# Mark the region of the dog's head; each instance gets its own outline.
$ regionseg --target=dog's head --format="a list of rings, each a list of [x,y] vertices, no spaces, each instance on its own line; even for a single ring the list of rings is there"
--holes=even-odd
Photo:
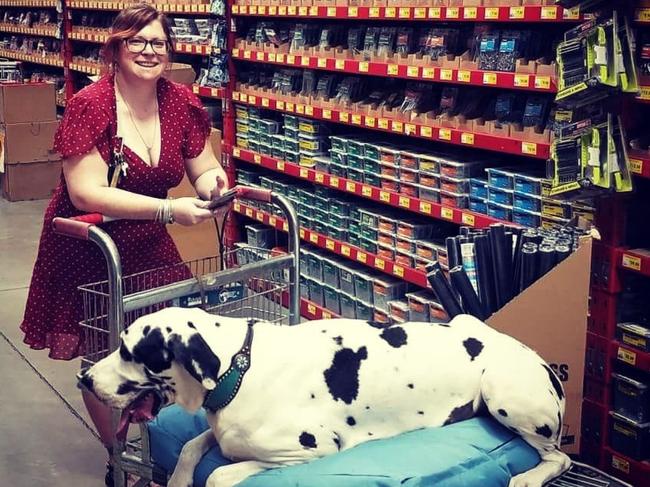
[[[191,320],[181,314],[178,319],[169,320],[171,314],[159,312],[138,319],[122,334],[120,348],[78,376],[80,386],[90,391],[106,404],[124,410],[118,431],[125,434],[129,422],[139,422],[152,419],[163,405],[174,402],[193,412],[201,406],[206,391],[215,388],[221,362],[208,345]]]

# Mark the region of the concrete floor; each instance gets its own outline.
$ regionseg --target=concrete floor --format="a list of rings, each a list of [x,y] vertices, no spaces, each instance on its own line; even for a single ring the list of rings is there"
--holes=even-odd
[[[89,426],[89,420],[76,385],[75,375],[79,367],[78,360],[68,362],[48,360],[47,351],[33,351],[23,344],[19,325],[22,319],[28,288],[41,230],[43,214],[47,201],[39,201],[10,203],[0,197],[0,471],[1,485],[19,487],[103,487],[105,451]]]

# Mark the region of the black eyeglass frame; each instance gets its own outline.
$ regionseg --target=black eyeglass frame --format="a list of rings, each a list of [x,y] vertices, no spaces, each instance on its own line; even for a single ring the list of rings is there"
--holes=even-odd
[[[127,51],[133,54],[139,54],[143,53],[146,49],[149,44],[153,53],[157,55],[165,55],[170,54],[171,50],[171,44],[168,40],[158,39],[149,40],[139,37],[132,37],[124,40],[123,41]],[[133,40],[138,40],[143,42],[144,44],[141,50],[135,51],[130,49],[129,41]],[[154,46],[153,42],[164,42],[166,47],[165,48],[165,52],[158,52]]]

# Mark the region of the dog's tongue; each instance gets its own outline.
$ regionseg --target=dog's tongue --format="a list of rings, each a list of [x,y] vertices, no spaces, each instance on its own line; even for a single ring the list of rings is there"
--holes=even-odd
[[[138,400],[129,407],[123,410],[121,416],[116,433],[116,438],[122,442],[126,441],[129,425],[131,423],[139,423],[153,419],[153,409],[154,401],[153,394],[148,394],[143,398]]]

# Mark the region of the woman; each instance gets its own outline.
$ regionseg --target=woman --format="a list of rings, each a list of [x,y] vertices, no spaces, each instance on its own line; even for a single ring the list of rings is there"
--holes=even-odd
[[[41,239],[22,326],[25,343],[35,349],[49,348],[49,357],[68,361],[84,353],[78,324],[82,317],[82,305],[77,286],[106,279],[106,266],[103,256],[94,244],[56,235],[51,231],[51,220],[58,215],[68,217],[91,212],[96,212],[121,219],[102,226],[115,241],[120,253],[124,275],[178,263],[182,260],[164,225],[174,222],[189,226],[214,217],[205,202],[227,190],[226,175],[214,155],[207,139],[210,129],[208,115],[197,98],[186,88],[163,78],[172,47],[172,34],[165,17],[152,6],[141,4],[122,10],[115,20],[110,36],[102,51],[109,73],[79,92],[70,100],[55,139],[55,149],[63,156],[63,172],[60,183],[46,211]],[[84,393],[84,400],[104,444],[110,452],[112,434],[109,410],[89,394]],[[167,191],[179,184],[186,171],[200,198],[167,199]],[[106,481],[112,483],[109,467]]]

